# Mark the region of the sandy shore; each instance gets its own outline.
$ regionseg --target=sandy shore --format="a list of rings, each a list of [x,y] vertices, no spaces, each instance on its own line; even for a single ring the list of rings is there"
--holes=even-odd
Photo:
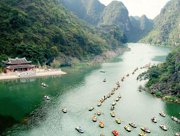
[[[36,70],[24,72],[15,72],[6,74],[4,73],[0,74],[0,80],[11,80],[25,78],[34,78],[39,77],[54,76],[58,76],[66,74],[67,73],[60,70],[62,69],[50,69],[46,70],[42,69],[36,69]]]

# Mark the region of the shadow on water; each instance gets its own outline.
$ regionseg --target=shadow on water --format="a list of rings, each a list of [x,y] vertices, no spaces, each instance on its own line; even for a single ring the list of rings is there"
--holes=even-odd
[[[165,109],[168,114],[168,115],[175,116],[178,118],[180,118],[180,108],[179,104],[170,103],[166,102],[165,107]]]
[[[18,122],[14,119],[14,118],[6,116],[4,116],[0,115],[0,134],[1,136],[2,132],[8,128],[14,126],[12,125]]]
[[[83,83],[84,78],[94,70],[100,67],[99,65],[95,65],[97,66],[88,67],[72,68],[67,70],[69,74],[58,77],[48,77],[33,79],[25,79],[10,81],[4,81],[0,82],[0,113],[4,116],[0,116],[0,135],[8,128],[13,126],[13,125],[18,123],[22,125],[23,124],[24,124],[24,128],[28,128],[32,126],[38,126],[39,122],[42,122],[46,117],[46,113],[48,109],[48,107],[52,106],[56,101],[57,97],[65,93],[70,89],[75,87]],[[44,95],[48,95],[51,99],[52,98],[50,102],[47,102],[43,100]],[[42,81],[43,82],[49,85],[46,89],[41,86]]]

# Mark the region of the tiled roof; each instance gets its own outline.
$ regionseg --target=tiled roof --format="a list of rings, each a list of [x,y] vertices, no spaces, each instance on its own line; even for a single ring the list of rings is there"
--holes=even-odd
[[[13,64],[11,65],[15,64],[13,65],[20,64],[30,64],[31,62],[32,61],[27,61],[26,58],[14,58],[16,59],[9,58],[8,61],[4,61],[5,64]]]

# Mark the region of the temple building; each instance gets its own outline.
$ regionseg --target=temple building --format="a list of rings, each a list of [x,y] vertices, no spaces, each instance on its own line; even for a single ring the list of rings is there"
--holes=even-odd
[[[23,71],[27,71],[32,70],[36,67],[35,66],[34,64],[33,66],[31,61],[27,61],[26,58],[16,58],[14,59],[10,58],[6,61],[3,61],[5,67],[5,71],[6,73],[11,72],[19,71],[19,72]]]

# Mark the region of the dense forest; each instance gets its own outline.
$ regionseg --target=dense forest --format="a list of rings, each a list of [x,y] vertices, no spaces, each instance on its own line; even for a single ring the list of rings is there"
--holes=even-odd
[[[180,33],[179,25],[180,13],[179,15],[180,7],[180,1],[178,0],[170,0],[161,11],[160,15],[157,16],[154,21],[155,22],[155,26],[153,30],[143,39],[141,41],[158,45],[162,45],[174,47],[174,51],[172,52],[168,55],[165,63],[157,65],[152,67],[146,72],[141,75],[150,80],[148,82],[146,85],[149,89],[151,93],[155,94],[156,96],[163,97],[169,100],[174,101],[177,99],[175,98],[180,98],[180,37],[179,39]]]
[[[146,85],[150,90],[150,92],[154,94],[159,97],[168,96],[175,96],[179,98],[180,98],[180,47],[178,47],[172,52],[168,55],[165,63],[160,64],[156,66],[152,66],[148,71],[140,75],[141,77],[142,75],[145,79],[149,79]],[[172,99],[175,97],[168,97]]]
[[[101,32],[102,31],[97,32],[97,30],[80,20],[63,7],[63,5],[56,0],[1,0],[0,3],[0,51],[0,61],[1,61],[10,57],[25,57],[29,60],[32,60],[34,63],[47,64],[51,63],[54,58],[59,56],[62,58],[76,58],[80,60],[98,55],[105,51],[121,45],[121,41],[122,42],[126,40],[123,40],[124,35],[116,35],[117,30],[113,29],[107,33],[105,31]],[[111,45],[109,39],[113,39],[115,44]],[[103,34],[106,33],[106,35]],[[111,34],[114,33],[114,35]]]

